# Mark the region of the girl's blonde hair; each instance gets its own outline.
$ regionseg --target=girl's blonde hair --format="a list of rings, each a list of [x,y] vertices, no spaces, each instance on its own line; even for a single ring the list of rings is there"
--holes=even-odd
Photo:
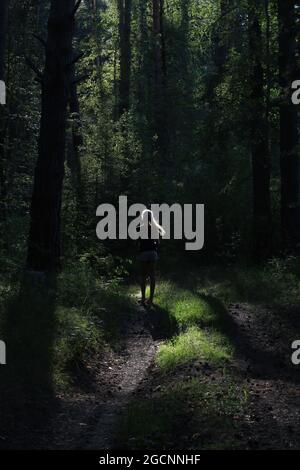
[[[162,226],[156,220],[152,211],[148,209],[146,209],[142,212],[141,217],[143,225],[144,224],[146,217],[146,215],[150,214],[151,219],[150,224],[154,226],[157,230],[159,234],[159,235],[163,236],[167,233],[166,232]]]

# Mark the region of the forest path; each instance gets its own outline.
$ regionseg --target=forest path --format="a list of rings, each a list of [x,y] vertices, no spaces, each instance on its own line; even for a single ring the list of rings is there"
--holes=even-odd
[[[231,325],[231,339],[237,352],[228,372],[247,394],[248,400],[245,416],[241,419],[235,439],[239,447],[246,449],[290,448],[294,449],[300,447],[298,432],[300,420],[300,379],[298,369],[291,364],[291,351],[290,346],[295,337],[295,325],[298,329],[298,312],[278,315],[273,311],[261,306],[249,304],[235,304],[228,307],[228,319]],[[108,353],[95,366],[91,365],[93,372],[97,369],[95,384],[95,389],[67,398],[62,398],[61,414],[56,418],[61,430],[55,435],[53,448],[70,449],[109,449],[118,448],[119,425],[122,415],[131,404],[141,399],[150,399],[157,389],[168,384],[169,379],[174,382],[195,376],[201,381],[213,383],[221,381],[223,372],[213,367],[207,368],[205,363],[198,368],[184,368],[162,377],[154,363],[155,354],[161,342],[157,337],[159,325],[152,331],[150,320],[156,313],[137,306],[135,311],[125,322],[121,347],[117,353]],[[128,436],[128,448],[134,447],[134,437]],[[216,435],[211,437],[218,444],[217,430]],[[180,445],[177,435],[175,445]]]
[[[300,421],[300,381],[299,368],[292,364],[291,359],[292,352],[291,345],[296,338],[300,322],[298,309],[278,312],[274,308],[270,309],[262,306],[247,304],[231,305],[228,312],[234,327],[233,332],[237,359],[233,366],[233,374],[244,378],[244,385],[249,397],[248,414],[249,418],[247,448],[259,448],[296,449],[300,447],[300,439],[298,432]]]
[[[116,434],[121,414],[131,400],[133,394],[141,382],[147,380],[147,374],[153,363],[159,341],[155,341],[152,337],[150,330],[149,316],[152,312],[138,305],[133,315],[129,315],[124,325],[122,345],[118,353],[109,353],[97,364],[96,387],[93,393],[81,394],[70,400],[62,398],[61,414],[57,419],[61,424],[66,417],[66,421],[59,433],[55,435],[55,448],[82,449],[109,449],[113,447]]]
[[[298,432],[300,421],[300,377],[298,368],[291,363],[291,344],[295,337],[300,322],[298,311],[285,313],[254,304],[235,304],[228,307],[228,323],[225,329],[235,349],[234,358],[224,372],[223,368],[199,360],[176,369],[165,375],[161,374],[157,367],[151,368],[146,380],[142,380],[132,395],[132,404],[140,400],[158,403],[157,390],[170,390],[175,383],[188,383],[191,378],[198,379],[200,383],[212,386],[217,383],[223,391],[225,398],[232,383],[238,384],[240,393],[248,397],[240,416],[234,418],[234,429],[232,437],[235,447],[241,449],[300,449],[300,439]],[[189,416],[189,409],[184,407],[183,417],[175,419],[177,431],[167,438],[171,448],[184,447],[191,445],[198,449],[208,446],[219,448],[224,438],[212,424],[215,416],[210,417],[203,413],[206,418],[206,427],[203,423],[201,410],[199,410],[199,420],[191,432],[187,430],[186,422]],[[134,432],[128,436],[126,443],[129,448],[135,443],[134,439],[141,443],[139,435]],[[193,433],[199,436],[199,443],[193,442]],[[146,442],[154,436],[146,434]],[[176,416],[177,408],[170,411]],[[183,392],[182,403],[184,403],[185,397]],[[217,386],[217,394],[221,390]]]
[[[117,373],[113,377],[113,383],[115,390],[110,399],[104,403],[100,403],[93,419],[97,421],[96,426],[92,428],[90,434],[83,445],[83,449],[111,449],[114,445],[114,440],[116,433],[119,420],[123,410],[130,401],[132,395],[146,375],[149,368],[152,364],[154,359],[157,345],[153,340],[147,325],[147,311],[142,307],[137,307],[137,314],[127,326],[126,338],[123,350],[121,354],[121,360],[122,366],[117,369]]]

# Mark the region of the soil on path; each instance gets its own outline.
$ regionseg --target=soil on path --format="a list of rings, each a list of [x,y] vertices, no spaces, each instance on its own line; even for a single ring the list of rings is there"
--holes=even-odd
[[[57,397],[55,408],[51,410],[50,426],[44,427],[32,427],[21,433],[24,438],[14,443],[13,448],[69,449],[107,449],[118,448],[118,432],[121,415],[134,400],[151,399],[154,390],[164,385],[162,380],[175,382],[180,379],[194,376],[203,381],[218,381],[221,375],[219,370],[204,363],[181,368],[162,378],[154,360],[156,352],[163,338],[159,337],[160,324],[153,325],[156,310],[150,311],[138,306],[136,312],[128,316],[123,331],[123,338],[118,352],[109,351],[89,364],[84,371],[79,371],[80,382],[77,391],[68,396],[64,395]],[[246,304],[230,305],[228,312],[231,339],[236,349],[235,359],[229,368],[230,375],[239,381],[249,397],[245,418],[236,437],[239,449],[300,449],[300,369],[291,363],[291,345],[300,329],[300,320],[298,310],[290,308],[287,312],[277,312],[272,309]],[[185,447],[186,442],[181,443],[178,435],[174,448]],[[2,443],[7,449],[7,441]]]
[[[119,420],[126,407],[131,400],[134,393],[142,382],[146,381],[150,370],[153,365],[155,354],[160,342],[153,339],[149,318],[150,312],[139,305],[135,314],[128,317],[128,322],[124,326],[122,345],[119,353],[107,352],[98,363],[90,366],[97,369],[93,393],[89,392],[85,394],[80,393],[76,396],[61,398],[60,407],[61,411],[56,420],[60,429],[55,432],[55,441],[52,448],[71,449],[111,449],[115,444],[114,440],[117,433]]]

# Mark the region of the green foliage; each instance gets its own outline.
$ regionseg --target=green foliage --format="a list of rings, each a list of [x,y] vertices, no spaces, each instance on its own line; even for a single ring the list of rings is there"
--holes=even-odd
[[[285,259],[274,258],[262,267],[236,266],[226,268],[218,266],[206,268],[206,279],[198,290],[199,294],[218,298],[226,304],[237,302],[247,302],[270,305],[285,306],[298,303],[300,299],[299,267],[299,259],[296,257],[288,257]]]
[[[78,263],[69,267],[56,278],[34,278],[29,275],[20,281],[12,280],[0,285],[1,298],[0,307],[0,337],[9,344],[10,360],[6,369],[7,379],[2,383],[17,390],[26,383],[26,387],[30,386],[34,390],[44,389],[48,392],[53,389],[58,390],[69,390],[79,379],[91,360],[100,355],[106,348],[118,348],[124,320],[134,313],[131,297],[116,278],[108,282],[96,278],[94,273],[87,265]]]
[[[78,85],[80,113],[68,118],[67,160],[63,202],[63,217],[64,253],[66,260],[85,253],[93,253],[98,260],[102,255],[102,249],[95,236],[95,209],[102,202],[115,202],[120,194],[127,194],[131,202],[167,201],[206,203],[206,249],[209,255],[230,262],[249,257],[252,238],[251,183],[249,117],[251,86],[249,79],[248,2],[234,0],[230,8],[224,12],[220,12],[221,2],[190,0],[183,2],[175,0],[166,1],[163,14],[166,69],[166,80],[160,104],[155,98],[155,61],[151,2],[132,0],[130,55],[131,59],[130,90],[130,109],[118,117],[120,66],[119,21],[117,2],[98,1],[83,2],[78,12],[74,48],[85,53],[75,68],[78,75],[88,73],[89,78]],[[40,89],[23,57],[31,56],[42,71],[44,64],[44,52],[39,42],[30,41],[33,33],[45,36],[48,6],[31,1],[10,2],[10,16],[15,19],[9,23],[7,59],[7,84],[9,92],[8,112],[11,116],[3,160],[5,188],[3,192],[6,209],[5,221],[0,219],[4,252],[18,236],[19,262],[23,262],[28,230],[29,210],[40,118]],[[280,190],[278,156],[278,108],[273,106],[270,112],[270,131],[272,154],[272,197],[274,231],[278,230],[280,222],[279,211]],[[265,73],[269,63],[271,76],[276,76],[278,64],[277,27],[277,12],[274,4],[270,1],[270,57],[265,43],[261,53]],[[79,150],[80,162],[80,197],[74,187],[74,175],[69,167],[69,159],[72,148],[71,128],[75,121],[79,125],[83,140]],[[155,126],[155,114],[164,112],[165,142],[162,150],[157,147],[157,130]],[[276,100],[280,94],[278,84],[273,80],[269,83],[271,99]],[[264,38],[266,34],[266,18],[262,7],[260,17]],[[275,239],[275,249],[279,246],[279,234]],[[222,63],[219,53],[225,53]]]

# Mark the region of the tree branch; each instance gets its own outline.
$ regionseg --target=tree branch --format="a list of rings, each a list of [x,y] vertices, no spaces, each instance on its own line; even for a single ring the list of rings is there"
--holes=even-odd
[[[33,37],[39,41],[46,49],[47,45],[47,44],[45,40],[40,36],[36,34],[33,34]]]
[[[38,79],[42,81],[43,81],[43,75],[38,68],[31,60],[29,57],[25,56],[25,60],[26,62],[29,66],[35,73]]]
[[[73,10],[71,14],[71,18],[75,17],[77,11],[81,3],[81,0],[78,0],[75,5]]]
[[[89,78],[90,76],[90,74],[87,74],[83,75],[74,79],[73,81],[72,79],[71,85],[75,85]]]
[[[73,57],[73,58],[68,64],[67,63],[65,68],[67,69],[72,66],[81,59],[84,55],[83,51],[82,53],[80,53]]]

